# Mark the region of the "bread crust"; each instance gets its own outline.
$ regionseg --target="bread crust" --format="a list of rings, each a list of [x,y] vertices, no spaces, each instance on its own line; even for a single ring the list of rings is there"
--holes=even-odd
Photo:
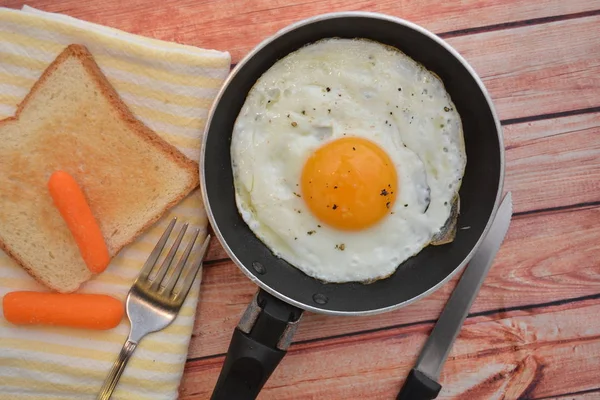
[[[58,67],[69,58],[74,57],[79,60],[104,96],[117,111],[120,118],[138,136],[159,151],[167,155],[167,157],[188,173],[191,177],[189,185],[174,199],[163,207],[154,217],[149,220],[134,234],[115,249],[115,253],[111,259],[124,247],[132,242],[157,221],[170,209],[191,193],[199,184],[199,169],[198,162],[192,160],[183,155],[177,148],[166,141],[136,118],[120,97],[101,70],[86,47],[79,44],[69,44],[45,70],[22,101],[18,105],[14,116],[0,120],[0,128],[5,124],[19,120],[19,116],[27,106],[30,100]],[[5,252],[33,277],[39,282],[51,289],[60,292],[69,292],[76,291],[85,281],[73,290],[65,290],[59,287],[55,287],[38,276],[30,266],[10,248],[9,244],[0,239],[0,248]],[[93,276],[91,272],[87,280]]]

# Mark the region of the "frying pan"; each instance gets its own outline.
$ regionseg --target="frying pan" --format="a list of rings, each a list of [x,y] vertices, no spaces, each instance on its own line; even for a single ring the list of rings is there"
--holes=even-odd
[[[209,116],[200,159],[201,183],[205,207],[216,236],[229,256],[247,277],[258,285],[259,289],[234,332],[212,399],[254,399],[285,354],[304,310],[331,315],[352,316],[376,314],[400,308],[430,294],[446,282],[467,263],[487,233],[500,202],[504,173],[504,150],[501,128],[490,98],[481,80],[459,53],[437,36],[408,21],[380,14],[361,12],[343,12],[316,16],[291,25],[261,43],[238,64],[224,84],[214,103]],[[248,93],[259,77],[282,57],[310,43],[328,37],[365,38],[395,47],[440,76],[462,119],[467,157],[467,165],[460,191],[460,212],[457,235],[452,243],[439,246],[429,246],[405,262],[389,277],[370,284],[354,283],[324,283],[308,276],[273,254],[252,232],[238,213],[235,200],[230,151],[233,126]]]

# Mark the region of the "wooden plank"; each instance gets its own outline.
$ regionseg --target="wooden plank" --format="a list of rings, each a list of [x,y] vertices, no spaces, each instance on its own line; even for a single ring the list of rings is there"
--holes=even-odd
[[[217,239],[214,234],[214,230],[212,228],[209,223],[209,232],[212,236],[208,251],[205,259],[207,263],[214,261],[228,259],[228,255],[227,254]]]
[[[590,316],[600,313],[600,299],[596,299],[539,309],[532,315],[519,311],[468,320],[458,338],[441,375],[442,390],[439,399],[492,399],[543,398],[568,392],[596,389],[598,361],[600,356],[600,324],[588,324]],[[294,345],[263,389],[260,399],[281,399],[356,398],[373,399],[393,398],[411,367],[432,326],[430,323],[366,334]],[[221,367],[222,357],[188,362],[181,390],[181,399],[196,399],[207,398],[213,387]]]
[[[478,313],[593,295],[600,291],[600,276],[598,266],[600,255],[600,227],[596,222],[600,216],[600,207],[569,211],[529,215],[514,219],[505,242],[470,312]],[[225,352],[233,329],[257,288],[229,261],[205,268],[201,297],[189,352],[189,358],[206,356]],[[436,319],[455,284],[455,279],[431,295],[407,307],[391,312],[369,317],[331,317],[309,313],[305,314],[295,337],[295,341],[304,341],[324,337]]]
[[[238,60],[263,39],[289,24],[311,16],[329,12],[358,10],[380,12],[408,19],[438,33],[560,15],[580,13],[600,9],[596,0],[579,0],[567,2],[556,0],[533,2],[526,0],[469,0],[458,2],[441,2],[434,0],[413,1],[409,0],[360,1],[344,0],[331,1],[327,0],[276,1],[270,0],[256,0],[239,2],[180,0],[162,0],[122,2],[118,0],[107,0],[100,2],[88,0],[77,2],[70,0],[3,0],[6,6],[18,8],[25,4],[48,11],[65,13],[72,16],[147,36],[193,45],[231,51],[234,60]]]
[[[506,166],[505,189],[513,192],[514,211],[519,213],[591,202],[600,200],[600,112],[584,115],[551,119],[506,126],[504,132],[506,151]]]
[[[600,42],[597,38],[600,16],[589,17],[537,25],[452,38],[447,39],[473,66],[481,77],[491,94],[501,119],[510,119],[600,106],[600,98],[597,94],[600,88]]]
[[[547,400],[597,400],[600,396],[600,390],[594,390],[587,392],[579,392],[552,397],[548,397]]]
[[[600,113],[586,114],[511,125],[504,127],[507,167],[506,171],[505,188],[513,192],[513,206],[515,212],[520,213],[535,210],[566,206],[596,201],[600,198]],[[226,259],[227,255],[216,239],[212,240],[208,260]]]

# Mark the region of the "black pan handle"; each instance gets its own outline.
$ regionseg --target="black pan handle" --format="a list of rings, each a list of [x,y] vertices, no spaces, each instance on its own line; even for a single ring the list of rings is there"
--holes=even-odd
[[[435,399],[438,395],[441,389],[441,385],[421,372],[412,368],[404,383],[396,399],[397,400],[428,400]]]
[[[261,389],[286,353],[303,311],[274,297],[261,289],[259,289],[234,331],[220,375],[210,400],[252,400],[257,397]]]

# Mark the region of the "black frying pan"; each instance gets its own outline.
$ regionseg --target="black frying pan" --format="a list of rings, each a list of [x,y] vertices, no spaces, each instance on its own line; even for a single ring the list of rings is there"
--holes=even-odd
[[[481,81],[463,58],[443,40],[420,27],[403,20],[379,14],[356,12],[317,16],[290,26],[260,44],[237,65],[224,85],[211,110],[201,156],[201,176],[204,201],[215,234],[228,254],[237,265],[260,289],[235,330],[222,371],[212,399],[254,399],[285,353],[303,310],[335,315],[365,315],[389,311],[406,305],[431,293],[447,281],[467,263],[490,226],[500,201],[504,171],[504,151],[501,128],[490,99]],[[462,118],[467,156],[467,165],[460,192],[460,213],[458,225],[470,229],[459,229],[453,243],[440,246],[429,246],[405,262],[388,278],[369,284],[354,283],[326,284],[310,277],[275,256],[251,231],[238,213],[235,202],[230,153],[231,136],[233,125],[249,91],[259,77],[279,59],[305,45],[327,37],[366,38],[396,47],[438,75],[444,83]]]

